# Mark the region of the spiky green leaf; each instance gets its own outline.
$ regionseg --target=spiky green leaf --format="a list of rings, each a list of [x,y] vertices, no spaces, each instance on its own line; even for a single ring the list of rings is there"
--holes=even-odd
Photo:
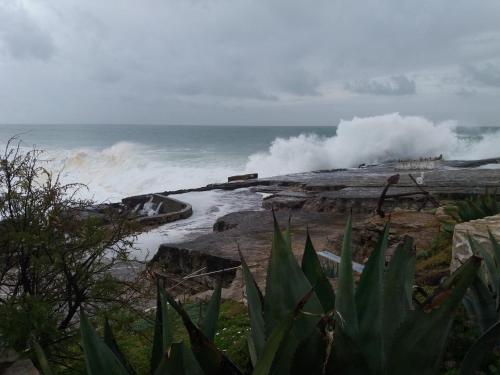
[[[300,298],[294,309],[285,316],[279,323],[268,338],[265,345],[261,358],[259,358],[252,374],[255,375],[267,375],[271,373],[271,368],[273,368],[273,373],[278,374],[286,374],[290,373],[291,362],[294,351],[290,352],[286,342],[291,339],[294,340],[294,325],[301,321],[298,317],[301,312],[312,296],[314,296],[312,288],[307,293]],[[282,370],[286,367],[286,371]]]
[[[240,251],[240,256],[247,297],[251,328],[251,343],[255,359],[260,357],[264,348],[266,338],[265,331],[265,326],[263,314],[263,296],[257,284],[254,279],[244,258]],[[255,361],[253,361],[254,365]]]
[[[493,325],[470,347],[463,360],[460,371],[460,375],[464,375],[475,374],[479,368],[486,354],[490,352],[497,343],[500,338],[500,320]]]
[[[383,374],[385,371],[385,356],[383,334],[383,315],[385,310],[383,305],[385,256],[388,242],[389,229],[389,225],[386,223],[383,233],[368,260],[361,275],[359,283],[356,291],[356,298],[357,314],[359,321],[359,342],[368,362],[371,366],[373,372]],[[386,308],[395,308],[394,305]]]
[[[33,340],[32,344],[35,351],[35,354],[42,373],[44,375],[53,375],[52,369],[51,369],[44,351],[37,341]]]
[[[483,333],[497,321],[498,317],[496,309],[496,305],[494,297],[489,290],[480,277],[476,276],[463,301],[467,312],[471,319],[477,324],[479,331]]]
[[[274,236],[267,274],[266,287],[266,297],[264,303],[264,319],[266,327],[266,333],[268,337],[284,318],[291,313],[304,295],[312,289],[311,285],[301,269],[292,251],[290,243],[283,237],[276,219],[274,225]],[[298,317],[286,341],[281,349],[276,368],[277,373],[289,373],[291,363],[289,359],[293,356],[300,342],[311,335],[323,311],[317,295],[313,292],[304,309],[309,314]]]
[[[172,342],[172,329],[168,317],[168,304],[166,299],[164,287],[159,281],[157,284],[157,303],[152,351],[150,365],[151,373],[154,373],[155,369],[159,366],[165,352]]]
[[[127,370],[131,374],[136,374],[130,363],[126,358],[123,353],[118,346],[117,342],[112,331],[111,327],[107,318],[106,317],[104,324],[104,342],[112,351],[122,364]]]
[[[166,350],[157,369],[152,373],[156,375],[205,375],[205,372],[201,368],[189,346],[182,342],[178,343],[174,343],[169,347]]]
[[[87,372],[90,375],[100,375],[104,374],[117,375],[124,375],[128,374],[126,369],[108,346],[97,335],[87,318],[83,310],[80,316],[80,327],[82,339],[82,345],[84,350],[84,354]]]
[[[389,354],[387,369],[389,375],[404,374],[410,375],[437,374],[454,315],[466,292],[476,276],[482,260],[474,256],[466,261],[460,268],[445,281],[437,293],[423,309],[412,312],[395,335]]]
[[[412,293],[414,277],[415,263],[415,253],[413,247],[413,241],[410,237],[406,237],[402,244],[398,245],[390,261],[384,276],[383,307],[384,305],[383,320],[383,331],[384,347],[386,351],[389,350],[396,331],[407,317],[412,309]]]
[[[201,327],[203,333],[210,341],[214,341],[216,331],[220,308],[221,297],[222,281],[218,282],[207,307],[203,321]]]
[[[353,339],[358,338],[358,322],[357,311],[355,302],[354,281],[352,266],[352,217],[349,216],[344,234],[341,253],[341,257],[339,269],[339,276],[337,284],[337,289],[335,305],[336,311],[340,319],[338,319],[337,326],[339,328]]]
[[[302,269],[309,282],[313,287],[316,294],[325,312],[332,311],[335,305],[335,294],[331,285],[328,279],[325,275],[323,269],[319,260],[308,231],[307,230],[306,242],[302,259]]]
[[[207,375],[225,374],[232,375],[240,375],[241,371],[214,345],[193,322],[185,310],[175,300],[169,293],[164,293],[168,302],[180,316],[187,331],[190,338],[191,345],[191,349],[200,366]]]

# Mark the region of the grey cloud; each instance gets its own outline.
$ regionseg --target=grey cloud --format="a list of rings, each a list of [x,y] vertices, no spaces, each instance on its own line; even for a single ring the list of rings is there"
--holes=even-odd
[[[0,111],[0,121],[14,121],[21,115],[7,109],[22,108],[24,117],[34,122],[51,122],[57,111],[57,120],[83,123],[90,114],[85,105],[96,99],[92,120],[110,118],[120,112],[128,122],[126,114],[138,122],[143,113],[145,121],[167,121],[175,111],[175,122],[204,120],[204,111],[210,111],[210,123],[224,122],[229,113],[228,108],[240,108],[248,122],[268,112],[270,120],[294,107],[290,121],[311,116],[311,121],[328,122],[334,108],[350,108],[341,114],[347,117],[385,108],[393,112],[405,104],[415,115],[433,112],[437,100],[466,104],[471,113],[492,114],[483,103],[491,103],[482,96],[491,94],[489,89],[479,90],[478,83],[496,85],[494,70],[476,68],[475,62],[500,59],[499,34],[500,4],[499,0],[484,0],[479,3],[462,0],[423,0],[418,3],[398,0],[366,0],[363,4],[353,1],[317,0],[312,7],[309,2],[294,0],[168,0],[122,0],[119,7],[114,2],[98,0],[83,1],[49,0],[34,2],[19,0],[0,0],[0,4],[15,3],[17,7],[0,6],[0,59],[2,63],[1,78],[5,93],[16,93],[0,99],[6,109]],[[467,81],[449,84],[445,90],[422,80],[418,72],[445,74],[448,69],[472,65]],[[457,97],[460,86],[478,88],[478,95]],[[449,111],[448,117],[455,118],[453,106],[440,106],[442,113]],[[344,81],[348,90],[369,95],[346,95],[341,88]],[[64,103],[55,111],[49,109],[54,103]],[[44,59],[43,69],[32,60]],[[319,102],[325,107],[315,112]],[[365,77],[388,77],[371,79]]]
[[[46,31],[42,30],[38,24],[31,18],[23,8],[10,8],[0,4],[0,40],[9,54],[16,59],[32,59],[47,60],[54,54],[55,50],[54,42],[51,37]]]
[[[488,62],[483,62],[466,66],[465,69],[466,75],[478,82],[488,86],[500,87],[500,64],[490,61],[486,61]]]
[[[467,98],[474,96],[478,94],[478,91],[472,88],[465,87],[461,87],[455,91],[455,94],[460,97]]]
[[[91,74],[91,78],[99,82],[105,83],[108,84],[113,84],[119,82],[122,78],[122,74],[118,69],[110,67],[99,67]]]
[[[397,75],[384,78],[379,78],[367,80],[358,80],[346,83],[345,88],[349,91],[362,94],[381,95],[412,95],[416,93],[416,82],[403,75]]]

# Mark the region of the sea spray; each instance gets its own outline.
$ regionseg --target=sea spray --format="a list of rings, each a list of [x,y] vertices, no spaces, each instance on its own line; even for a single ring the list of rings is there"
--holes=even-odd
[[[435,123],[423,117],[415,116],[402,116],[398,113],[360,118],[356,117],[351,120],[343,120],[339,123],[336,134],[330,138],[304,134],[286,139],[278,138],[273,141],[268,151],[251,155],[246,167],[246,171],[256,171],[262,176],[269,176],[322,169],[356,167],[360,164],[376,163],[390,160],[437,156],[443,154],[445,158],[464,159],[486,158],[500,156],[500,151],[496,146],[500,140],[500,133],[496,132],[474,138],[462,136],[458,131],[456,122],[450,121]]]

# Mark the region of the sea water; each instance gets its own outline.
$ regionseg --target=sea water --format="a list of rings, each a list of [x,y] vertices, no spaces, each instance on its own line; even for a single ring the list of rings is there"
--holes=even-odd
[[[36,148],[45,150],[44,158],[49,169],[60,174],[63,183],[79,182],[88,186],[81,194],[98,202],[115,202],[127,196],[172,190],[200,187],[210,183],[225,182],[230,174],[257,173],[263,177],[322,169],[355,167],[362,163],[376,163],[391,159],[402,159],[437,156],[442,154],[447,159],[471,159],[499,157],[500,131],[496,128],[470,128],[452,121],[436,122],[417,116],[403,116],[397,113],[346,120],[328,127],[244,126],[131,125],[64,125],[0,125],[0,153],[10,137],[18,136],[24,149]],[[259,209],[261,200],[259,196],[243,189],[235,192],[212,191],[201,193],[186,193],[175,197],[193,204],[194,214],[189,219],[167,225],[139,238],[143,251],[155,252],[159,242],[179,242],[196,233],[208,232],[217,218],[227,213],[247,209]]]

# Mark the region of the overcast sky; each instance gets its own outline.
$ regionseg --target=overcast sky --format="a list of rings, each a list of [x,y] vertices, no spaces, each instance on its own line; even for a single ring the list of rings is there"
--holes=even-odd
[[[329,125],[337,123],[339,119],[395,112],[429,117],[434,120],[453,119],[464,125],[500,126],[500,1],[496,0],[341,0],[261,0],[0,0],[0,123],[112,123]]]

